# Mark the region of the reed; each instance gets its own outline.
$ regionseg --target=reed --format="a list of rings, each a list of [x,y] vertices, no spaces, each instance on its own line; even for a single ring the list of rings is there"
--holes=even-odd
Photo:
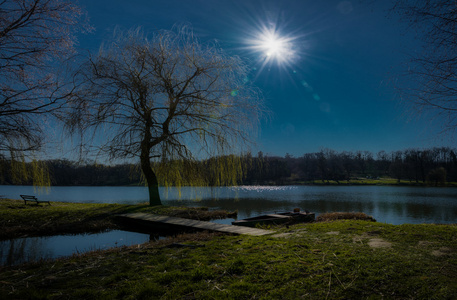
[[[324,221],[345,220],[360,220],[371,221],[376,222],[376,221],[373,217],[361,212],[333,212],[329,213],[324,213],[320,215],[316,218],[316,221],[320,222]]]

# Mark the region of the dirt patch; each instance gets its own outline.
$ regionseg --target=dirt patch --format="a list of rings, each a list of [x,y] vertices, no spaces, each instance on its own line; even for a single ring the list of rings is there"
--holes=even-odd
[[[374,238],[369,240],[368,245],[373,248],[390,248],[392,245],[393,244],[381,238]]]
[[[292,237],[290,236],[294,234],[292,233],[280,233],[278,234],[273,235],[270,237],[277,238],[287,238]]]
[[[454,253],[453,249],[452,249],[448,247],[442,247],[438,249],[436,249],[431,251],[431,254],[436,257],[447,256],[448,256]],[[436,243],[428,241],[419,241],[417,247],[426,248],[430,248],[434,245],[436,244]]]
[[[353,237],[353,242],[356,243],[362,243],[363,239],[367,237],[364,236],[362,235],[358,235]]]
[[[288,238],[292,236],[303,236],[308,232],[306,229],[302,228],[300,229],[295,230],[291,230],[288,232],[280,233],[272,235],[272,237],[277,238]]]
[[[453,250],[447,247],[441,247],[440,249],[436,250],[434,250],[431,252],[433,256],[438,256],[436,257],[450,255],[452,251]]]
[[[370,238],[370,233],[363,233],[362,235],[354,236],[353,238],[353,242],[356,243],[362,243],[363,245],[363,240],[369,239],[368,241],[368,245],[373,248],[390,248],[392,245],[393,244],[381,238]]]
[[[326,234],[331,235],[338,235],[341,233],[338,231],[329,231],[331,232],[326,232]]]
[[[426,247],[433,244],[433,242],[425,241],[419,241],[418,243],[418,247]]]

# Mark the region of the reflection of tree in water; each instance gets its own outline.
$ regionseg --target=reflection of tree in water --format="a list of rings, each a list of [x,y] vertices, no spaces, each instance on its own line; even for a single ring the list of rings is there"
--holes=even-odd
[[[0,258],[2,265],[10,266],[15,265],[26,262],[34,261],[38,261],[42,259],[47,259],[52,257],[52,252],[45,247],[45,243],[42,238],[38,237],[31,238],[25,238],[13,239],[6,241],[0,242]]]
[[[307,209],[317,213],[336,212],[363,212],[369,214],[373,211],[374,206],[373,202],[365,202],[347,201],[327,199],[320,201],[311,201],[313,202],[306,201],[302,202],[304,207],[305,204],[309,207]]]

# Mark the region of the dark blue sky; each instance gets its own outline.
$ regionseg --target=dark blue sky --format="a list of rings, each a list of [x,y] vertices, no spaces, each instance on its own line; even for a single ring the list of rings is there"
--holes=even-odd
[[[389,14],[390,1],[290,0],[273,1],[209,0],[79,0],[80,4],[86,9],[96,32],[79,37],[81,49],[96,50],[102,42],[110,37],[117,26],[124,29],[140,26],[146,31],[169,29],[175,24],[188,23],[202,40],[217,40],[225,50],[246,60],[252,67],[251,79],[264,93],[267,106],[273,113],[271,119],[262,123],[260,137],[253,153],[260,150],[267,154],[284,156],[287,152],[296,156],[326,148],[330,148],[338,151],[351,150],[387,151],[438,146],[455,146],[445,135],[436,135],[440,130],[439,119],[432,123],[429,119],[419,117],[399,103],[395,85],[401,84],[404,79],[399,75],[405,71],[409,55],[420,50],[420,45],[395,14]],[[289,40],[287,48],[294,53],[284,62],[266,58],[266,54],[252,47],[262,28],[274,28],[280,37]]]

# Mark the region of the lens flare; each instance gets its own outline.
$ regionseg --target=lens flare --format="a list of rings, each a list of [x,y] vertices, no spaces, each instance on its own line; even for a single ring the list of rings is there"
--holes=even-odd
[[[263,30],[256,34],[256,36],[251,42],[252,46],[251,47],[254,51],[259,52],[264,59],[268,61],[275,61],[279,63],[290,63],[294,55],[293,47],[292,38],[284,37],[277,31],[273,29],[268,29],[264,28]]]
[[[269,57],[273,56],[282,57],[283,54],[286,50],[286,46],[282,40],[274,36],[270,37],[268,37],[262,44],[262,46],[265,50],[266,55]]]
[[[285,73],[292,72],[291,70],[296,68],[297,65],[302,58],[303,53],[304,35],[297,35],[298,29],[294,29],[276,22],[268,20],[262,21],[257,20],[254,24],[245,28],[246,36],[244,40],[245,47],[242,47],[253,61],[257,69],[253,69],[257,73],[256,77],[266,71],[271,74],[277,74],[282,77],[282,71],[286,71]],[[281,72],[281,75],[277,72]],[[287,71],[287,69],[292,69]]]
[[[308,51],[310,41],[308,37],[312,34],[305,26],[308,27],[308,23],[298,22],[294,21],[294,15],[289,16],[275,4],[267,4],[256,7],[255,11],[251,11],[251,6],[246,4],[246,12],[250,12],[249,14],[233,16],[239,21],[236,23],[237,29],[234,34],[234,44],[238,44],[236,50],[248,61],[252,71],[250,80],[255,81],[260,78],[263,80],[296,80],[293,76],[297,75],[298,69],[309,55]]]

